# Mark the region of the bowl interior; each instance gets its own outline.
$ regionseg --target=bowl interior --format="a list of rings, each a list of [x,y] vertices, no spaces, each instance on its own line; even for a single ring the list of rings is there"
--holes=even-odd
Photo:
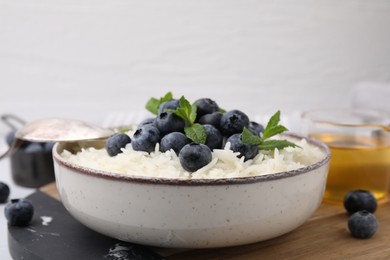
[[[119,179],[132,182],[151,183],[159,183],[177,185],[222,185],[229,184],[250,183],[262,181],[268,181],[291,177],[309,172],[320,167],[329,162],[331,154],[327,145],[315,139],[301,136],[290,133],[285,135],[296,140],[305,139],[310,144],[320,149],[323,153],[323,158],[319,161],[313,164],[294,170],[280,172],[271,174],[267,174],[256,176],[226,178],[206,179],[179,179],[169,178],[128,175],[89,168],[85,167],[69,162],[60,155],[65,149],[73,153],[77,153],[83,148],[92,147],[100,149],[105,147],[105,140],[100,140],[76,142],[60,142],[55,145],[54,149],[53,156],[56,161],[64,166],[75,170],[81,173],[88,174],[103,178],[112,179]]]

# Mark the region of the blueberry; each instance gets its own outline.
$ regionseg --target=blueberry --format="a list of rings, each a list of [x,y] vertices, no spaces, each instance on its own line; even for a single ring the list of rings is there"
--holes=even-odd
[[[10,189],[8,185],[2,182],[0,182],[0,203],[3,203],[7,201],[10,193]]]
[[[197,118],[199,118],[204,115],[206,114],[210,114],[219,111],[219,107],[216,102],[212,100],[209,98],[202,98],[195,101],[195,102],[197,106]]]
[[[357,238],[369,238],[373,236],[377,229],[378,225],[378,223],[376,217],[371,213],[365,210],[361,210],[363,211],[358,211],[354,213],[349,217],[348,224],[348,228],[352,235],[353,236]]]
[[[242,143],[241,136],[243,135],[239,134],[234,134],[228,138],[226,142],[230,142],[230,149],[235,152],[239,152],[238,158],[239,157],[240,159],[243,155],[245,159],[246,160],[253,159],[258,153],[258,146],[256,145],[250,145]]]
[[[221,130],[222,134],[226,136],[230,136],[236,133],[242,133],[244,127],[249,127],[249,120],[248,116],[244,113],[238,110],[231,110],[233,111],[229,111],[222,116],[219,129]]]
[[[7,203],[4,210],[5,216],[8,222],[11,226],[25,226],[29,224],[32,219],[34,213],[34,209],[32,204],[29,200],[23,199],[13,199]]]
[[[256,122],[252,121],[249,124],[248,130],[249,130],[254,134],[258,136],[260,136],[264,131],[264,126]]]
[[[164,110],[169,109],[176,110],[180,105],[180,104],[179,100],[173,99],[174,100],[167,101],[162,103],[159,108],[158,110],[158,114],[160,114],[167,111]]]
[[[189,139],[182,133],[180,132],[173,132],[166,135],[161,139],[160,146],[160,151],[165,152],[171,149],[172,149],[177,153],[175,154],[179,154],[180,150],[186,145],[190,143]]]
[[[127,134],[123,133],[116,133],[107,139],[105,147],[107,152],[110,156],[114,156],[122,152],[121,148],[124,148],[127,144],[131,142],[131,139]]]
[[[174,114],[170,112],[163,112],[158,115],[156,119],[156,126],[160,132],[162,136],[172,132],[183,132],[185,124],[185,121],[181,118]]]
[[[212,155],[211,151],[208,146],[201,144],[195,143],[192,143],[185,145],[182,149],[179,154],[179,159],[182,166],[185,170],[190,172],[194,172],[210,163],[212,159]]]
[[[221,127],[220,126],[220,121],[222,117],[223,114],[220,112],[213,112],[215,113],[207,114],[206,114],[200,117],[197,121],[199,123],[205,125],[203,124],[208,124],[212,125],[217,128]]]
[[[377,207],[377,202],[374,196],[371,192],[364,190],[356,190],[348,192],[344,198],[344,206],[348,213],[352,214],[358,211],[365,210],[369,212],[374,213]]]
[[[206,139],[205,145],[207,145],[211,150],[216,149],[222,149],[223,137],[220,131],[212,125],[206,124],[204,125],[203,125],[206,131],[207,136]]]
[[[143,126],[143,125],[152,124],[150,125],[155,125],[155,122],[156,118],[154,117],[152,118],[147,118],[145,119],[139,123],[137,128],[139,128]]]
[[[132,148],[136,151],[142,151],[149,152],[149,153],[155,150],[156,143],[157,144],[160,140],[160,133],[158,129],[154,126],[149,124],[150,125],[145,125],[140,128],[138,128],[134,134],[131,142]]]

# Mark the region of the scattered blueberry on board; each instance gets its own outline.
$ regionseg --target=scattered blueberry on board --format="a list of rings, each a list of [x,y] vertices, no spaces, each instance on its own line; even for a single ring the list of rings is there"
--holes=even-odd
[[[200,98],[191,104],[186,98],[175,99],[170,91],[160,98],[152,98],[147,102],[146,107],[155,117],[148,118],[140,123],[131,139],[132,148],[136,151],[153,152],[158,142],[160,146],[160,151],[164,152],[173,149],[179,157],[182,167],[189,172],[194,172],[208,164],[212,157],[211,152],[215,149],[223,149],[227,139],[232,142],[230,149],[240,154],[246,160],[252,159],[262,150],[282,149],[288,146],[296,147],[296,145],[286,140],[266,140],[271,137],[287,130],[284,126],[279,125],[280,115],[279,111],[272,116],[266,127],[252,120],[243,112],[236,109],[225,112],[215,101],[209,98]],[[106,150],[111,157],[118,154],[127,142],[124,137],[114,137],[107,142]]]
[[[11,226],[27,226],[30,222],[32,219],[34,213],[34,209],[32,204],[29,200],[23,199],[11,199],[6,205],[4,211],[5,216],[8,222]]]
[[[377,230],[378,227],[378,223],[376,217],[371,213],[365,210],[361,210],[354,213],[349,217],[348,223],[348,227],[353,237],[364,239],[372,237]]]
[[[364,239],[372,237],[377,230],[378,226],[378,222],[376,218],[373,213],[377,210],[377,203],[376,199],[372,193],[366,190],[357,189],[359,190],[354,190],[347,193],[344,198],[344,206],[346,210],[349,215],[348,224],[348,228],[352,236],[356,238],[360,238]]]
[[[10,189],[8,185],[6,183],[0,182],[0,203],[5,203],[8,199],[10,193]]]
[[[344,198],[344,206],[348,213],[352,214],[358,211],[365,210],[371,213],[374,213],[377,208],[377,202],[374,196],[371,192],[364,190],[356,190],[348,192]]]

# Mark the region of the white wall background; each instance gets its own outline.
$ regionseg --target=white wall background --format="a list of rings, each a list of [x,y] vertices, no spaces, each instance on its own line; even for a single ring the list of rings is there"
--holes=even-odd
[[[390,82],[390,0],[315,0],[242,0],[188,0],[143,1],[127,0],[106,1],[56,0],[0,0],[0,113],[15,113],[28,120],[51,116],[67,116],[100,123],[109,112],[142,110],[145,103],[150,96],[160,96],[171,89],[177,97],[184,95],[193,100],[200,97],[212,97],[226,109],[239,108],[251,115],[274,112],[280,108],[284,114],[313,108],[335,106],[348,106],[348,96],[352,86],[362,81]]]

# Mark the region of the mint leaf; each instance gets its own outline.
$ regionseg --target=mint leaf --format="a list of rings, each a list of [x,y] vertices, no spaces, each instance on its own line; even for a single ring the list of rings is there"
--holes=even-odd
[[[255,135],[249,130],[245,127],[244,127],[241,138],[243,143],[245,144],[254,145],[259,145],[261,143],[261,139],[260,137]]]
[[[280,111],[277,111],[269,120],[268,125],[267,123],[266,129],[274,126],[278,125],[278,124],[280,120]]]
[[[287,147],[299,147],[299,146],[289,141],[285,140],[268,140],[264,141],[258,146],[259,150],[274,150],[275,148],[281,150]]]
[[[117,131],[120,133],[126,133],[131,130],[128,128],[119,128]]]
[[[293,147],[300,147],[289,141],[285,140],[267,140],[271,137],[284,132],[288,130],[287,128],[279,124],[280,120],[280,111],[277,111],[270,119],[265,129],[261,138],[257,136],[252,133],[246,128],[243,129],[241,141],[245,144],[252,145],[258,145],[259,150],[266,150],[283,149],[290,146]]]
[[[264,140],[288,130],[287,128],[281,125],[276,125],[269,127],[265,129],[262,137],[262,140]]]
[[[167,92],[164,97],[160,98],[160,102],[163,103],[167,101],[169,101],[173,100],[173,94],[171,92]]]
[[[171,92],[167,92],[164,96],[158,99],[156,98],[150,98],[145,107],[149,111],[153,114],[157,115],[158,114],[158,110],[161,104],[165,102],[169,101],[173,99],[173,96]]]
[[[226,112],[226,110],[222,108],[219,108],[218,112],[222,113],[223,114],[227,113]]]
[[[197,116],[197,107],[196,103],[193,103],[191,107],[191,111],[189,116],[190,122],[189,122],[191,126],[195,121]]]
[[[183,96],[182,96],[179,101],[180,107],[180,108],[187,109],[185,110],[190,111],[192,107],[189,101]]]
[[[194,124],[193,123],[193,121],[191,119],[192,107],[189,101],[182,96],[179,101],[179,107],[177,108],[176,109],[174,113],[178,116],[185,120],[190,125]]]
[[[183,119],[191,126],[193,125],[196,119],[197,113],[197,107],[195,103],[191,105],[189,101],[182,96],[179,101],[179,107],[174,110],[170,110],[170,112],[172,112]]]
[[[264,140],[268,138],[273,136],[275,134],[272,134],[272,128],[276,127],[278,124],[280,120],[280,111],[277,111],[269,120],[264,130],[262,139]]]
[[[151,98],[151,100],[150,98],[146,105],[146,109],[152,113],[153,114],[157,115],[159,106],[160,106],[160,102],[159,100],[155,98]]]
[[[201,125],[197,123],[194,124],[197,114],[197,107],[196,103],[195,103],[191,105],[189,101],[183,96],[182,96],[179,101],[179,107],[174,110],[170,110],[168,111],[172,112],[178,116],[185,120],[188,125],[188,126],[184,128],[185,135],[194,142],[198,143],[203,144],[206,142],[207,134],[205,128]]]
[[[184,128],[184,131],[187,137],[196,143],[205,144],[207,136],[207,134],[205,128],[201,125],[197,123],[196,123],[191,126],[187,127]]]
[[[173,110],[168,110],[169,112],[173,111],[172,112],[183,119],[188,122],[189,120],[188,112],[185,109],[181,108],[177,108],[177,109],[172,111]]]

